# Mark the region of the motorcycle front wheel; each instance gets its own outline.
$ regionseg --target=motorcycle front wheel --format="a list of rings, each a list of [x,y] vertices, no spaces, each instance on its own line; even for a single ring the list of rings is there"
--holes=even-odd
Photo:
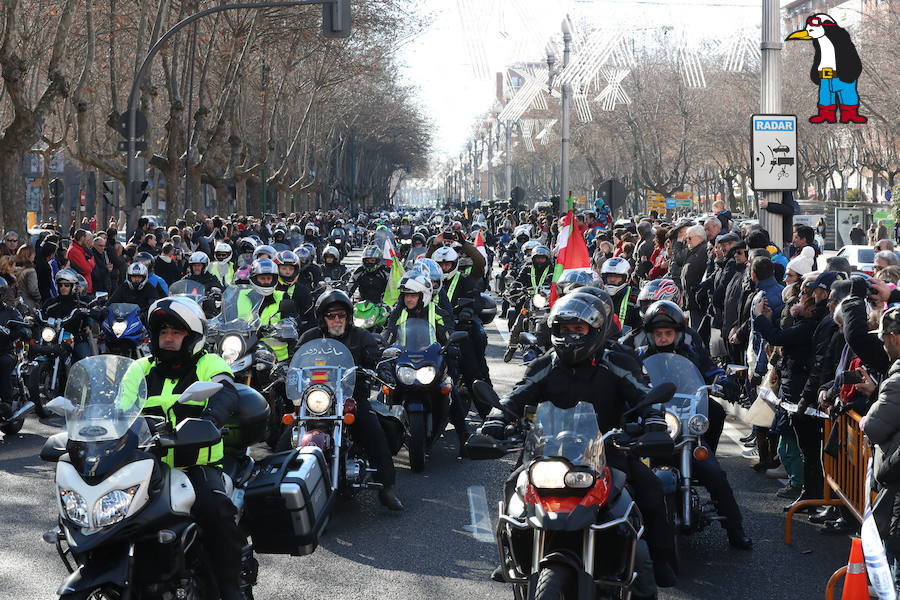
[[[409,437],[407,442],[409,457],[410,467],[413,472],[421,472],[425,470],[427,438],[426,413],[422,412],[413,412],[408,414],[409,426]]]
[[[25,417],[21,417],[13,421],[8,422],[0,426],[0,432],[8,436],[17,434],[21,430],[24,425]]]
[[[28,375],[27,384],[31,400],[34,405],[35,414],[40,418],[46,418],[51,415],[44,407],[45,402],[51,398],[49,387],[52,375],[52,365],[47,362],[40,362],[32,369]]]
[[[60,596],[60,600],[120,600],[122,597],[122,593],[118,588],[108,587],[97,588],[89,591],[71,594],[65,594]]]
[[[534,600],[564,600],[576,598],[577,591],[575,583],[575,578],[570,568],[557,564],[549,564],[541,569],[535,589],[534,596]]]

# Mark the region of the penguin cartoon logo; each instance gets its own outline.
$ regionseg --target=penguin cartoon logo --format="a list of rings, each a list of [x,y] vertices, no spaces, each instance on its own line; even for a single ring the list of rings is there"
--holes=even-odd
[[[840,123],[867,123],[867,118],[859,114],[859,96],[857,90],[857,80],[862,71],[862,65],[857,51],[846,29],[840,27],[831,15],[819,13],[807,18],[805,28],[791,33],[785,40],[812,40],[815,52],[810,72],[811,81],[819,87],[818,104],[818,114],[809,118],[809,123],[836,123],[838,108],[840,108]]]

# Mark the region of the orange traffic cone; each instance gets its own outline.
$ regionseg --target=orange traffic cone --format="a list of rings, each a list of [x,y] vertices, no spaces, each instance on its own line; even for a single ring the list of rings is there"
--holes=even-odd
[[[869,600],[869,595],[864,556],[860,537],[853,537],[849,559],[842,592],[841,600]]]

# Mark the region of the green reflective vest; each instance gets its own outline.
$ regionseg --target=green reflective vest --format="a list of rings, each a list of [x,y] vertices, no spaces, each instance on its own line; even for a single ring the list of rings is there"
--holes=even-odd
[[[427,322],[431,325],[430,336],[430,344],[436,343],[436,328],[438,324],[443,325],[443,318],[436,313],[436,307],[434,302],[428,304],[428,311]],[[398,344],[406,346],[406,329],[405,324],[408,318],[408,310],[404,308],[397,320],[396,324],[398,328]]]
[[[147,414],[167,417],[174,428],[182,418],[200,417],[207,405],[209,399],[198,402],[194,401],[178,404],[177,400],[183,391],[194,381],[211,381],[217,375],[233,376],[231,369],[223,358],[216,354],[207,353],[200,357],[196,366],[195,377],[186,377],[179,379],[164,379],[160,390],[148,389],[148,396],[143,412]],[[221,440],[212,446],[198,449],[170,449],[162,461],[171,467],[185,468],[197,465],[216,464],[223,458],[224,445]],[[155,366],[150,357],[145,357],[136,361],[142,368],[149,387],[156,378],[150,376]]]

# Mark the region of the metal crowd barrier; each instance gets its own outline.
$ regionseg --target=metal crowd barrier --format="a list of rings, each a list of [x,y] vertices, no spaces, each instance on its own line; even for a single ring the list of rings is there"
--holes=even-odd
[[[862,418],[859,414],[851,410],[842,414],[835,420],[827,419],[824,424],[823,444],[828,444],[832,430],[836,428],[836,457],[823,452],[823,466],[825,479],[823,498],[796,502],[787,513],[785,520],[784,542],[790,545],[792,537],[792,519],[796,512],[807,507],[826,506],[844,506],[862,523],[865,500],[867,467],[871,451],[858,424]]]

